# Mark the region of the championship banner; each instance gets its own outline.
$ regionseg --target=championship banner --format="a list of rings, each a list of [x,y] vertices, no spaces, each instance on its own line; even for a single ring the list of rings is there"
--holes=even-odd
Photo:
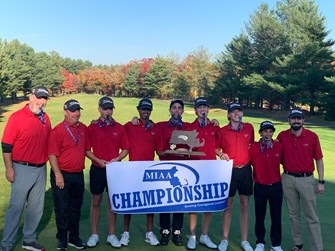
[[[119,162],[112,162],[107,165],[107,174],[108,188],[112,209],[115,213],[124,214],[166,213],[169,212],[208,212],[221,211],[226,209],[231,177],[233,161],[215,160],[196,160],[191,161],[141,161]]]

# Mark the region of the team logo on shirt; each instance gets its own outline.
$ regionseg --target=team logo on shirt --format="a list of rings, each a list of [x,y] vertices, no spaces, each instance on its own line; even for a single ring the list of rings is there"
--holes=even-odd
[[[244,134],[244,136],[246,139],[249,135],[250,134]]]
[[[302,145],[305,147],[308,147],[309,145],[310,144],[306,143]]]
[[[274,156],[278,158],[280,157],[280,154],[276,153]]]

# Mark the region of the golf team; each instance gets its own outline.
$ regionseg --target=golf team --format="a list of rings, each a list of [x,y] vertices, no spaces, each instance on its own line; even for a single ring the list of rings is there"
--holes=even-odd
[[[6,179],[11,183],[11,193],[3,228],[2,251],[11,251],[15,248],[22,215],[24,212],[23,237],[22,249],[36,251],[46,250],[37,240],[36,230],[43,214],[46,179],[46,164],[48,160],[51,166],[50,177],[57,230],[56,250],[66,250],[68,246],[80,249],[96,247],[100,243],[99,222],[104,191],[108,192],[106,173],[106,165],[111,162],[120,161],[129,155],[129,161],[153,161],[156,153],[160,160],[234,160],[227,209],[222,212],[222,241],[216,245],[210,238],[209,234],[212,212],[202,213],[201,233],[197,243],[196,233],[197,213],[188,213],[189,223],[189,237],[186,245],[187,249],[194,250],[198,243],[211,249],[228,250],[231,223],[236,224],[237,219],[232,220],[233,202],[237,191],[239,195],[240,215],[241,249],[245,251],[265,251],[265,219],[268,203],[271,219],[269,247],[271,251],[282,251],[281,243],[282,239],[281,209],[284,197],[290,220],[294,246],[291,251],[304,251],[301,215],[303,210],[309,237],[311,251],[323,251],[323,243],[317,210],[316,195],[325,191],[323,156],[318,135],[304,127],[304,112],[298,108],[292,108],[289,113],[288,120],[290,128],[279,133],[277,139],[272,138],[276,128],[271,121],[263,121],[259,127],[260,140],[255,141],[254,128],[250,123],[242,122],[243,108],[239,103],[233,102],[227,106],[228,124],[220,128],[217,119],[208,119],[209,105],[207,98],[199,97],[194,101],[195,120],[191,123],[183,121],[184,103],[180,98],[171,100],[169,108],[170,117],[167,121],[155,123],[150,118],[153,107],[152,100],[145,98],[141,99],[137,106],[138,114],[123,126],[113,118],[115,105],[112,99],[106,96],[97,100],[99,117],[86,126],[80,120],[82,106],[77,100],[69,99],[63,106],[64,120],[52,129],[49,117],[44,111],[49,97],[48,90],[42,86],[33,88],[28,104],[11,115],[3,132],[1,143],[5,168]],[[184,213],[159,213],[160,235],[159,241],[153,231],[154,214],[147,214],[145,240],[150,245],[167,246],[170,240],[177,246],[184,246],[182,233]],[[170,137],[174,130],[197,130],[199,141],[206,143],[195,150],[206,153],[204,156],[166,154],[165,150],[170,149]],[[91,160],[90,177],[91,206],[90,211],[91,234],[85,243],[80,237],[79,226],[85,187],[84,180],[85,156]],[[130,245],[130,228],[131,214],[123,215],[124,225],[123,233],[118,239],[116,231],[116,215],[112,210],[109,198],[105,192],[108,208],[107,212],[108,228],[107,243],[115,248]],[[253,194],[255,206],[255,229],[256,241],[254,250],[248,241],[249,211],[249,198]],[[177,144],[176,149],[186,147]],[[280,164],[284,170],[281,174]],[[316,175],[319,181],[313,180]]]

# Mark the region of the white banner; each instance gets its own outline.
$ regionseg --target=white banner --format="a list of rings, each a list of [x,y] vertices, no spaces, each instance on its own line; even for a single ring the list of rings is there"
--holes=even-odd
[[[142,161],[120,162],[115,162],[107,164],[107,178],[109,195],[113,211],[117,213],[124,214],[159,213],[174,212],[211,212],[224,210],[227,206],[227,202],[229,191],[233,161],[215,160],[195,160],[193,161]]]

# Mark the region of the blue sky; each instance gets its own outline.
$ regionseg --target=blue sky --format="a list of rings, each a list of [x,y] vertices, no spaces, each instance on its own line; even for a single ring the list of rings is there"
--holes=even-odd
[[[0,38],[9,40],[16,39],[31,46],[37,52],[46,51],[44,52],[56,51],[63,57],[69,57],[75,59],[89,60],[94,64],[124,64],[132,60],[153,57],[158,55],[167,56],[172,53],[178,55],[181,59],[201,46],[207,48],[213,57],[223,51],[227,44],[244,29],[244,24],[248,22],[250,15],[254,13],[263,1],[273,7],[277,1],[271,0],[264,1],[258,0],[105,0],[28,0],[0,0]],[[332,30],[330,38],[335,39],[335,20],[334,16],[335,0],[316,0],[315,2],[319,7],[319,12],[327,18],[327,30]]]

